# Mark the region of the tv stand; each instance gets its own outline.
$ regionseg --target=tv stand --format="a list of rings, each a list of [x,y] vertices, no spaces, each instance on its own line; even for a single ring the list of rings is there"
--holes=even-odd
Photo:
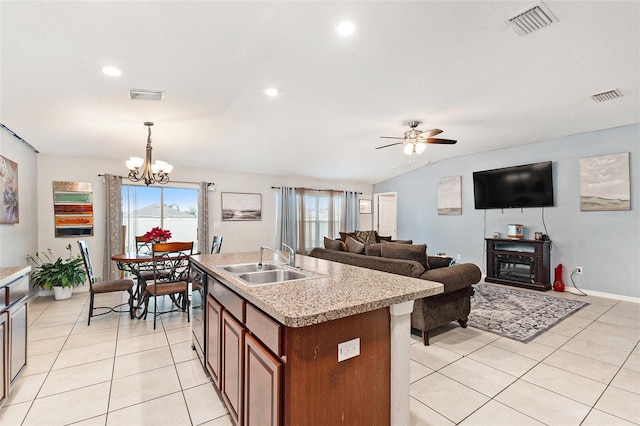
[[[485,238],[487,255],[487,276],[484,281],[545,291],[551,289],[550,276],[550,261],[551,241],[546,241],[519,239],[503,239]]]

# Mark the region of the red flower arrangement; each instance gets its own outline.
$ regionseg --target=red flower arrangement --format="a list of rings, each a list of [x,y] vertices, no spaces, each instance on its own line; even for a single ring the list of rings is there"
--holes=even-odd
[[[170,230],[164,230],[159,227],[155,227],[143,235],[146,243],[153,242],[157,242],[166,241],[172,237]]]

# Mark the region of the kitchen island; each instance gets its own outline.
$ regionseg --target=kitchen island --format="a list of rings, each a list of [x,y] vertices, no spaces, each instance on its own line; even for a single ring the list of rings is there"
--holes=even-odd
[[[237,424],[383,424],[404,425],[409,423],[409,385],[410,317],[413,307],[413,300],[442,293],[444,287],[438,283],[302,256],[296,258],[303,272],[313,272],[313,277],[258,286],[248,284],[220,266],[254,263],[259,262],[259,252],[253,252],[192,256],[194,271],[201,278],[193,280],[206,288],[204,306],[205,364],[229,409],[233,421]]]

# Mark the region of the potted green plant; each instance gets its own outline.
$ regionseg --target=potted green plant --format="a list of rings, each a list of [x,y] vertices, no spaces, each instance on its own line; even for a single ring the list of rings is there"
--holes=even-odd
[[[80,256],[73,256],[71,243],[65,247],[69,252],[69,256],[66,260],[59,256],[56,260],[51,249],[41,253],[36,252],[35,256],[27,255],[28,259],[36,266],[31,276],[32,284],[46,290],[53,290],[55,299],[60,300],[70,298],[74,287],[84,284],[86,276],[83,260]]]

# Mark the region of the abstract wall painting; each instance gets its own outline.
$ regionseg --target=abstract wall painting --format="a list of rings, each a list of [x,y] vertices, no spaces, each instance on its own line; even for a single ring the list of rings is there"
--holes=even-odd
[[[452,177],[442,177],[438,178],[437,185],[438,215],[462,215],[462,209],[461,182],[461,176],[454,176]]]
[[[221,192],[222,218],[223,221],[261,221],[261,194],[257,193],[239,193]]]
[[[630,194],[629,152],[584,158],[580,159],[580,211],[625,211],[631,209]]]
[[[52,183],[53,189],[54,213],[55,237],[92,236],[94,224],[93,217],[92,188],[92,183],[74,182],[55,181]]]
[[[1,155],[0,157],[0,209],[0,224],[12,224],[19,223],[18,179],[18,164]]]

